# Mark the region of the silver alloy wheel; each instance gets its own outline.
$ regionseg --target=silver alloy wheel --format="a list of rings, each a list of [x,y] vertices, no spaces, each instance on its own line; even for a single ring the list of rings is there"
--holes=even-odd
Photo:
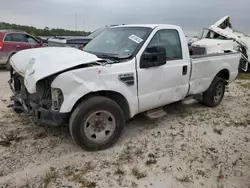
[[[100,111],[96,111],[90,114],[87,118],[84,124],[84,132],[87,138],[91,141],[97,143],[101,143],[107,140],[111,137],[115,130],[116,126],[116,122],[114,117],[111,113],[107,111],[102,110]]]
[[[215,103],[217,103],[221,100],[223,93],[223,85],[222,84],[218,84],[215,89],[215,93],[214,98]]]

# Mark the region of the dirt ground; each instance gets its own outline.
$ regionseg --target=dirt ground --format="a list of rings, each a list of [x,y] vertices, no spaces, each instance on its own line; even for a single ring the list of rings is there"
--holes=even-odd
[[[40,127],[31,122],[27,116],[16,114],[6,107],[9,103],[10,91],[7,84],[8,72],[1,70],[0,77],[0,187],[66,187],[107,188],[111,187],[166,188],[246,188],[250,188],[250,81],[249,77],[237,80],[229,86],[222,102],[217,108],[208,108],[190,100],[183,104],[171,105],[166,108],[168,116],[156,121],[151,121],[142,116],[137,116],[127,124],[124,134],[117,144],[111,148],[101,152],[87,152],[78,147],[72,140],[66,127]]]

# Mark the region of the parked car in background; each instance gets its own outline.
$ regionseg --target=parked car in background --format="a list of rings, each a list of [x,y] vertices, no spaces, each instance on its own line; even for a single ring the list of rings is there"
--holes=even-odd
[[[232,51],[236,51],[240,52],[242,56],[241,59],[239,69],[245,71],[250,72],[250,37],[247,33],[236,30],[232,25],[230,18],[230,16],[225,16],[212,25],[208,28],[203,28],[202,32],[201,32],[198,40],[191,43],[191,50],[194,55],[197,54],[205,54],[218,53],[226,51],[228,52]]]
[[[23,31],[5,30],[0,30],[0,66],[3,66],[6,67],[9,71],[10,67],[9,60],[12,55],[21,50],[32,48],[42,47],[43,45],[42,41],[40,41],[34,37]]]
[[[52,37],[48,39],[48,46],[66,47],[74,47],[79,49],[82,50],[85,45],[90,41],[97,36],[102,32],[108,28],[114,26],[118,26],[116,25],[109,25],[100,28],[92,32],[90,35],[86,36],[60,36]]]

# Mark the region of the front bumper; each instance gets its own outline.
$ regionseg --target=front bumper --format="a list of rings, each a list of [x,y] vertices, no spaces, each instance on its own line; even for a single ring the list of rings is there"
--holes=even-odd
[[[62,113],[50,110],[41,107],[38,109],[34,110],[34,114],[36,119],[38,120],[43,124],[49,125],[56,126],[64,125],[69,123],[69,113]]]
[[[28,106],[22,98],[20,94],[16,93],[15,90],[12,85],[12,80],[9,81],[9,86],[13,94],[13,95],[11,98],[12,104],[11,104],[7,107],[11,107],[16,113],[20,113],[25,112],[30,115],[34,117],[36,122],[39,123],[47,125],[56,126],[64,125],[69,123],[69,121],[70,113],[60,113],[60,112],[49,109],[44,108],[36,104],[31,106],[36,106],[35,108]]]

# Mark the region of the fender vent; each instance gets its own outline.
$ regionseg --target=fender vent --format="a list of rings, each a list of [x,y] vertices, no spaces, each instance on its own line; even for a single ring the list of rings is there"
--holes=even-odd
[[[123,74],[119,75],[119,80],[124,83],[128,86],[130,86],[134,85],[134,73],[125,73],[127,74]]]

